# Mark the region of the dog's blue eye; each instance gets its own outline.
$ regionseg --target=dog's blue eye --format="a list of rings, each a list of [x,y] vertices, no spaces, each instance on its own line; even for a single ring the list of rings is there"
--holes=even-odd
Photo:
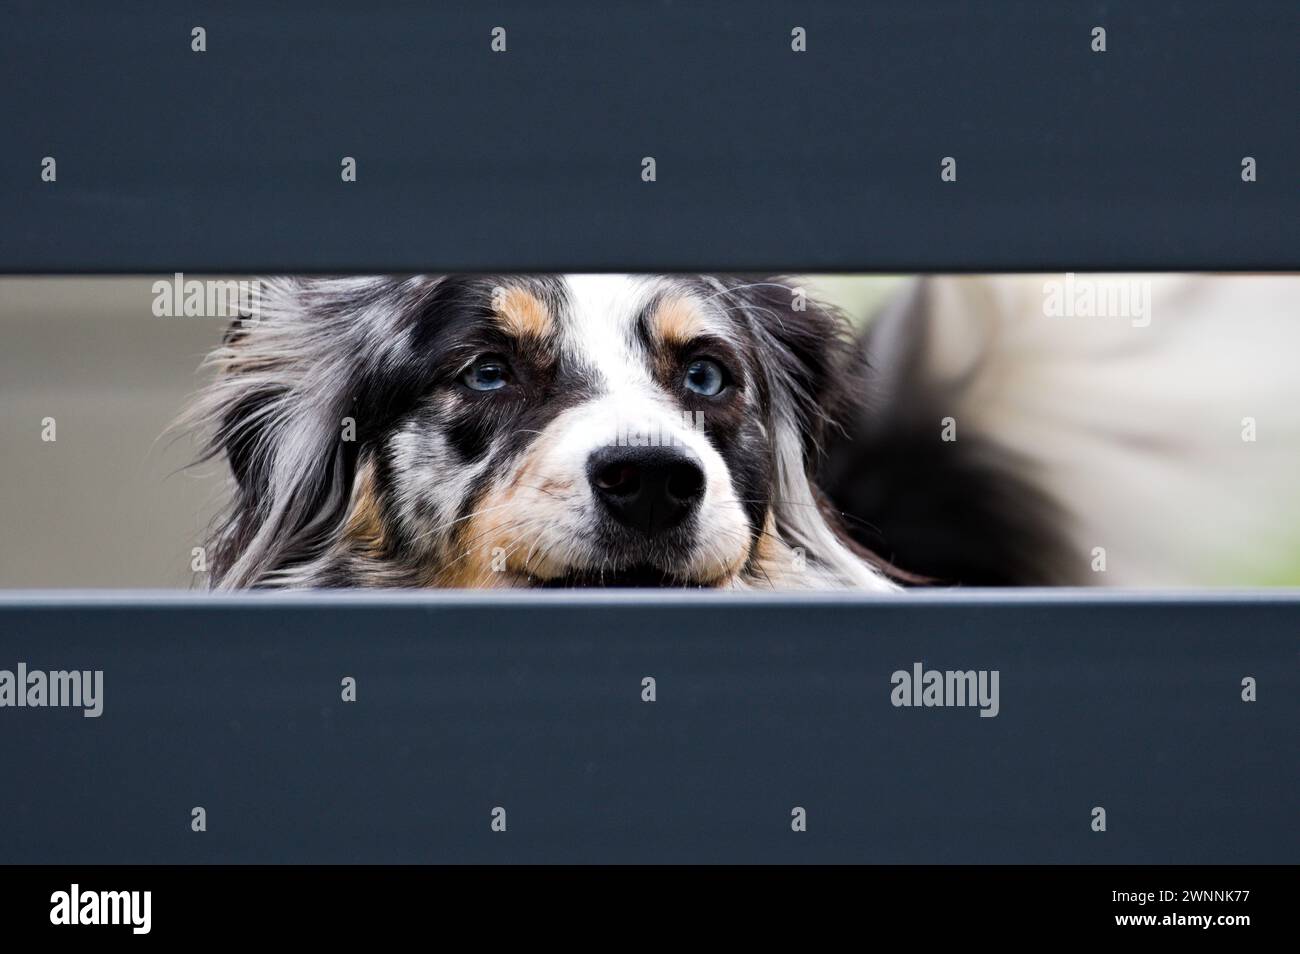
[[[509,368],[502,359],[491,357],[476,359],[474,364],[462,374],[461,381],[471,389],[479,391],[492,391],[503,387],[510,381]]]
[[[722,391],[726,383],[726,376],[721,366],[712,360],[703,359],[692,362],[686,372],[684,383],[686,389],[705,396],[714,396]]]

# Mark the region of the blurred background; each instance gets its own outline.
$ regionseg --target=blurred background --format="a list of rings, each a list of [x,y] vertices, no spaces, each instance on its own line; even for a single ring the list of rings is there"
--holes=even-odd
[[[1080,548],[1103,538],[1111,547],[1113,572],[1100,581],[1114,585],[1300,585],[1300,378],[1294,362],[1300,335],[1300,278],[1268,276],[1156,276],[1151,327],[1113,319],[1054,319],[1043,314],[1044,283],[1063,276],[959,276],[928,279],[927,312],[916,316],[929,338],[920,385],[951,389],[960,418],[1003,440],[1010,451],[1038,458],[1072,503]],[[156,317],[153,282],[172,277],[0,277],[0,587],[191,587],[191,554],[226,493],[226,477],[219,462],[187,470],[195,446],[186,435],[169,436],[166,430],[202,382],[199,361],[219,341],[229,320],[212,317]],[[803,276],[795,279],[812,294],[835,303],[862,327],[916,290],[917,279],[904,276]],[[1258,418],[1258,440],[1243,442],[1240,421]],[[47,418],[54,420],[54,441],[42,440]]]
[[[203,318],[158,318],[152,312],[154,277],[0,277],[0,454],[4,459],[0,493],[0,587],[189,587],[191,550],[218,503],[223,481],[216,466],[201,472],[178,472],[189,461],[192,448],[186,441],[169,442],[163,434],[199,382],[195,372],[204,353],[220,341],[226,321]],[[43,419],[54,418],[56,441],[42,441]]]

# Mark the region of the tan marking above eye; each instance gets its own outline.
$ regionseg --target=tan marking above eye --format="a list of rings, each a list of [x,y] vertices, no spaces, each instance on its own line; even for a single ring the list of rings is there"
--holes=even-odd
[[[652,317],[650,324],[654,334],[663,341],[675,345],[686,345],[707,333],[710,329],[693,301],[680,297],[671,297],[658,304]]]
[[[535,296],[521,288],[509,288],[499,299],[496,310],[497,318],[505,331],[517,338],[544,338],[553,332],[553,321],[549,310],[545,304]]]

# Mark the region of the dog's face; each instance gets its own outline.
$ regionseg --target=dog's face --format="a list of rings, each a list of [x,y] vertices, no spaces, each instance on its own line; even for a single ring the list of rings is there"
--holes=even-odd
[[[441,585],[556,584],[717,585],[738,575],[760,538],[771,497],[771,443],[762,406],[752,338],[735,313],[717,304],[709,288],[695,283],[593,275],[558,280],[518,279],[461,282],[429,336],[430,387],[380,441],[373,487],[405,540],[428,549]]]
[[[803,571],[812,579],[879,579],[859,562],[852,572],[808,478],[831,385],[847,371],[836,318],[785,285],[711,278],[592,275],[325,280],[274,286],[259,321],[237,327],[216,359],[223,373],[208,398],[207,416],[220,413],[214,447],[226,452],[240,481],[239,499],[219,545],[219,575],[232,585],[666,586],[808,585],[791,575]]]

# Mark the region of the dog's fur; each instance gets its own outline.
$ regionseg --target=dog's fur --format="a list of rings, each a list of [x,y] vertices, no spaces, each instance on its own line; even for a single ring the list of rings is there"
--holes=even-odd
[[[883,591],[896,588],[887,567],[847,534],[815,485],[819,459],[844,395],[862,393],[862,362],[842,316],[781,282],[715,276],[471,276],[278,279],[264,285],[255,320],[238,321],[209,360],[217,375],[186,420],[209,435],[204,458],[227,458],[238,486],[208,548],[210,584],[215,587],[474,587],[641,585],[747,588],[847,587]],[[626,436],[679,448],[703,473],[702,497],[684,521],[651,536],[613,521],[593,492],[589,461],[601,448],[628,443]],[[684,388],[685,370],[702,357],[721,365],[728,383],[716,396]],[[499,356],[509,368],[509,382],[495,391],[472,390],[464,378],[484,355]]]

